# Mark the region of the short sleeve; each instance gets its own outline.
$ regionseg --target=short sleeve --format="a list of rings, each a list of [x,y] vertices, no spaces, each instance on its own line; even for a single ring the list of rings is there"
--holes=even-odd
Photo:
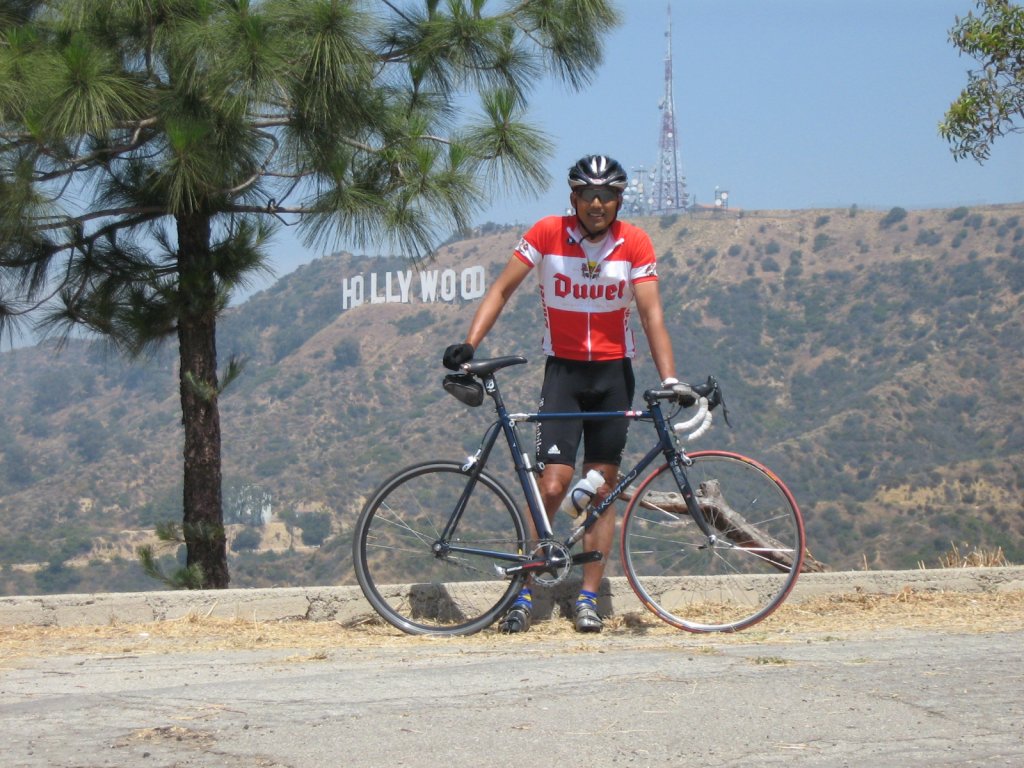
[[[638,227],[633,227],[631,234],[631,246],[630,259],[631,265],[630,278],[632,283],[638,283],[658,279],[656,255],[653,244],[648,234]]]

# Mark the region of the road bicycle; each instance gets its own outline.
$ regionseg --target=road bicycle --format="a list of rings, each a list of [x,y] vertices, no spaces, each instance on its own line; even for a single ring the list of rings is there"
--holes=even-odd
[[[567,580],[574,566],[602,558],[599,552],[572,552],[588,528],[619,499],[628,500],[619,531],[620,563],[630,587],[645,607],[670,625],[693,632],[730,632],[747,628],[771,614],[794,588],[804,559],[805,543],[803,518],[791,492],[773,472],[747,456],[719,450],[685,452],[681,443],[698,438],[710,428],[714,409],[720,405],[728,422],[721,388],[713,376],[693,389],[698,401],[684,410],[675,391],[656,387],[643,392],[646,409],[587,413],[585,419],[623,418],[653,424],[657,441],[633,468],[622,470],[609,494],[590,503],[567,536],[557,539],[543,507],[536,478],[541,468],[533,464],[518,433],[521,424],[561,419],[581,419],[578,413],[509,413],[495,377],[499,370],[528,362],[519,355],[463,363],[461,373],[445,376],[445,389],[471,407],[490,396],[497,416],[487,429],[476,453],[461,461],[430,460],[402,469],[384,482],[367,500],[354,528],[353,561],[358,584],[374,610],[390,624],[409,634],[460,635],[481,631],[505,614],[526,582],[548,588]],[[524,502],[520,503],[486,467],[500,435],[506,440]],[[642,474],[661,457],[664,461],[646,476]]]

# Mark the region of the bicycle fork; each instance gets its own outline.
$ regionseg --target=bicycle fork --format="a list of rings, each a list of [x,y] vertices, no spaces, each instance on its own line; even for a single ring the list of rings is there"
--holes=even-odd
[[[678,454],[669,462],[669,466],[682,495],[689,514],[703,534],[707,542],[697,547],[698,550],[713,549],[718,545],[718,536],[711,526],[706,518],[693,490],[692,486],[686,474],[682,469],[681,465],[684,461],[684,457]]]

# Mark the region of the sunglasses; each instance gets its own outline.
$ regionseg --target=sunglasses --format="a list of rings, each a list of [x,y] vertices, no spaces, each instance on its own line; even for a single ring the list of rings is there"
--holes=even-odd
[[[604,204],[617,200],[619,196],[619,192],[613,189],[600,187],[596,188],[584,188],[576,193],[578,198],[586,203],[590,203],[597,199]]]

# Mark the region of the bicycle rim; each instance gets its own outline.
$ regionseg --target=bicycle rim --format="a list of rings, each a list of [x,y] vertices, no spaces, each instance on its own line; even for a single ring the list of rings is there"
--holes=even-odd
[[[455,462],[430,462],[405,469],[391,478],[368,500],[357,522],[353,544],[353,561],[357,579],[370,605],[389,623],[407,633],[453,635],[474,633],[492,624],[514,600],[523,582],[522,576],[509,579],[496,572],[495,565],[511,565],[491,557],[445,551],[445,543],[439,541],[455,506],[466,487],[469,478]],[[526,533],[520,513],[508,493],[489,475],[481,474],[449,544],[513,553],[521,553]],[[435,555],[435,544],[441,551]]]
[[[746,628],[767,617],[783,602],[795,584],[803,561],[805,540],[802,517],[792,494],[771,471],[746,456],[720,451],[690,453],[694,464],[685,470],[715,537],[707,537],[688,513],[673,474],[666,463],[643,481],[632,497],[622,520],[621,555],[628,582],[645,606],[669,624],[692,632],[728,632]]]

